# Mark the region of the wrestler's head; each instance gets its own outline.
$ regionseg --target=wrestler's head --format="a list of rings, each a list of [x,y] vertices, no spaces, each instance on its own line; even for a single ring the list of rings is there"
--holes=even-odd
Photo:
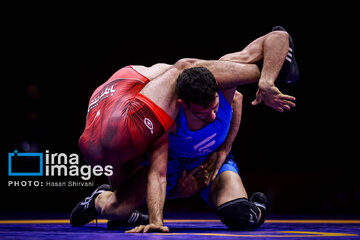
[[[195,67],[184,70],[179,76],[177,80],[177,84],[178,100],[181,106],[188,110],[198,118],[203,121],[208,123],[213,122],[216,118],[217,113],[219,105],[218,89],[218,85],[213,75],[207,68],[201,67]]]

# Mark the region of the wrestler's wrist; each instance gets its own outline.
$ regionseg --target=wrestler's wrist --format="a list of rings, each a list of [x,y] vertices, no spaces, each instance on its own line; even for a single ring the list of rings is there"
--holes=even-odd
[[[156,219],[149,219],[149,225],[152,224],[152,225],[163,226],[163,221],[158,218]]]
[[[266,89],[271,87],[274,86],[274,81],[267,79],[260,79],[259,84],[258,82],[258,87],[261,89]]]
[[[227,147],[223,146],[225,147],[223,147],[220,149],[216,151],[219,153],[220,157],[226,158],[226,156],[230,153],[231,149],[231,146]]]

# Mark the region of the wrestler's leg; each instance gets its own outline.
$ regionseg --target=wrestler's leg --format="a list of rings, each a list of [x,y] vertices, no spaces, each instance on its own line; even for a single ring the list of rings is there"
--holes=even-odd
[[[223,61],[231,61],[241,63],[251,64],[252,63],[256,63],[262,59],[263,57],[263,45],[264,39],[266,35],[258,38],[253,41],[249,44],[241,51],[227,54],[223,56],[218,60]]]
[[[210,190],[209,201],[217,208],[216,211],[217,215],[224,224],[231,230],[244,230],[256,228],[263,223],[265,216],[262,219],[262,211],[264,214],[266,209],[261,209],[251,200],[253,199],[248,200],[248,196],[240,177],[235,171],[225,171],[217,176]]]
[[[123,220],[127,218],[138,208],[145,203],[146,197],[147,176],[148,168],[143,166],[139,169],[126,181],[116,186],[115,191],[107,191],[100,194],[95,200],[95,207],[98,213],[102,215],[105,218],[111,220]]]
[[[286,57],[288,53],[289,47],[289,36],[287,32],[283,31],[273,31],[263,36],[258,38],[252,42],[246,47],[242,51],[233,53],[227,54],[220,58],[219,60],[224,61],[230,61],[249,64],[256,63],[263,59],[263,67],[261,72],[260,81],[262,81],[261,79],[270,80],[274,81],[278,75]]]
[[[140,92],[151,100],[173,118],[177,116],[176,103],[177,98],[176,87],[176,80],[178,76],[184,69],[192,67],[207,67],[213,74],[221,89],[228,88],[233,88],[243,84],[247,84],[259,81],[262,82],[270,82],[274,83],[280,71],[284,61],[288,53],[289,43],[289,36],[287,32],[281,31],[273,31],[260,38],[257,39],[244,49],[244,53],[234,53],[220,58],[225,61],[211,61],[195,59],[181,59],[173,65],[166,65],[154,66],[154,69],[160,68],[161,75],[154,74],[155,78],[147,84]],[[247,64],[259,60],[263,57],[263,67],[261,73],[255,64]],[[292,100],[292,96],[286,96],[281,102],[276,104],[286,105],[289,109],[289,105],[293,105],[287,100]],[[271,101],[279,97],[283,97],[280,91],[279,91],[268,97]],[[264,102],[273,107],[268,101]],[[241,63],[243,61],[249,63]]]
[[[264,63],[261,74],[260,79],[270,79],[274,82],[278,75],[289,50],[289,34],[284,31],[273,31],[254,40],[241,51],[224,55],[218,60],[246,64],[253,64],[259,62],[262,58]],[[220,69],[230,70],[234,68],[238,69],[233,73],[243,72],[242,75],[247,74],[254,76],[255,71],[249,71],[248,69],[252,70],[249,66],[229,64],[229,66],[217,63],[214,61],[209,61],[197,59],[184,58],[180,60],[173,65],[165,64],[156,64],[150,67],[138,66],[133,66],[137,71],[152,80],[174,67],[181,71],[186,68],[194,66],[202,66],[207,67],[211,70],[215,71],[215,75],[220,75],[216,72]],[[238,85],[250,82],[250,81],[238,82]],[[251,78],[251,82],[256,81],[256,76]]]
[[[224,171],[216,177],[211,187],[210,192],[209,198],[210,202],[213,206],[217,207],[226,202],[239,198],[248,198],[248,196],[244,186],[240,177],[238,174],[232,171]]]
[[[148,168],[142,164],[146,161],[146,153],[130,161],[128,161],[120,167],[114,169],[113,175],[108,177],[108,181],[111,186],[112,191],[106,191],[97,196],[95,200],[95,207],[98,213],[109,219],[124,219],[140,206],[144,203],[147,181],[147,176]]]
[[[133,215],[134,211],[145,202],[147,181],[147,167],[142,166],[135,168],[129,164],[135,161],[128,161],[127,167],[120,168],[120,170],[115,169],[113,175],[108,179],[111,186],[107,184],[104,184],[95,189],[93,193],[77,204],[70,215],[70,221],[73,226],[82,226],[96,218],[101,214],[106,218],[118,220],[130,220],[129,217]],[[138,222],[144,219],[139,217],[139,213],[136,213],[136,219],[132,224],[139,225],[138,223],[143,224],[143,222]]]
[[[281,112],[295,106],[295,98],[291,96],[283,94],[280,91],[274,84],[276,80],[287,82],[295,82],[298,78],[298,70],[295,59],[293,56],[293,43],[288,33],[283,28],[275,28],[280,30],[273,31],[257,39],[251,43],[242,51],[225,55],[219,60],[227,62],[235,62],[250,65],[263,59],[263,66],[259,78],[259,88],[256,94],[256,98],[251,104],[256,105],[263,101],[267,105]],[[238,79],[233,80],[227,77],[228,80],[221,82],[218,81],[220,86],[228,87],[234,84],[239,85],[244,82],[243,80],[239,81]],[[289,59],[290,64],[286,64],[284,61],[290,55],[293,59]],[[292,49],[289,48],[289,41],[292,45]],[[245,70],[250,67],[245,66]],[[218,68],[221,74],[221,68]]]

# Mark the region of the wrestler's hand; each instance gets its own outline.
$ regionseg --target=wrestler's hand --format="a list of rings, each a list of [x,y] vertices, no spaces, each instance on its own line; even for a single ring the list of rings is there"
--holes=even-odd
[[[183,173],[182,175],[178,181],[175,190],[179,196],[183,197],[183,198],[192,196],[202,188],[205,187],[206,175],[207,172],[202,165],[200,165],[192,170],[188,174],[184,168]]]
[[[126,233],[139,233],[156,232],[169,232],[169,228],[165,226],[161,225],[151,224],[147,224],[149,225],[141,225],[134,228],[125,232]]]
[[[291,107],[295,107],[295,103],[292,102],[296,100],[295,97],[288,95],[282,94],[278,88],[272,83],[259,83],[259,87],[256,94],[256,98],[252,103],[252,105],[256,105],[260,103],[262,100],[268,106],[280,112],[282,112],[285,110],[290,110]]]
[[[227,156],[227,153],[224,151],[216,151],[212,153],[211,153],[205,161],[204,165],[204,169],[207,171],[207,175],[208,177],[205,182],[205,184],[207,187],[210,183],[211,182],[215,180],[215,178],[224,162]]]

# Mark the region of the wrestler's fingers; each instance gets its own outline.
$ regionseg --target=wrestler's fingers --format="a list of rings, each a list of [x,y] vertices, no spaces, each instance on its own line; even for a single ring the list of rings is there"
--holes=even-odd
[[[216,169],[213,174],[211,181],[214,181],[220,169]]]
[[[280,106],[282,107],[281,108],[284,110],[289,110],[292,108],[288,105],[284,104]]]
[[[152,224],[150,224],[146,226],[145,227],[143,230],[144,233],[151,232],[169,232],[169,228],[166,226],[160,226]]]
[[[259,104],[262,100],[261,96],[257,94],[255,100],[250,103],[254,106]]]
[[[138,233],[142,232],[145,226],[146,225],[140,225],[130,230],[124,232],[127,233]]]
[[[282,107],[278,106],[275,106],[271,107],[278,111],[280,112],[284,112],[284,109]]]
[[[296,98],[292,96],[284,94],[281,94],[279,97],[284,100],[295,101],[296,101]]]
[[[289,110],[292,108],[290,107],[295,107],[296,105],[296,104],[286,100],[279,100],[276,105],[277,108],[281,108],[283,110]]]
[[[283,105],[287,105],[291,107],[295,107],[297,105],[295,103],[287,100],[281,100],[281,102]]]
[[[184,179],[186,177],[187,173],[185,169],[184,169],[181,177],[180,178],[180,179]]]
[[[191,170],[189,174],[191,175],[195,175],[197,173],[201,172],[203,169],[204,168],[203,165],[201,165],[197,167],[192,170]]]

